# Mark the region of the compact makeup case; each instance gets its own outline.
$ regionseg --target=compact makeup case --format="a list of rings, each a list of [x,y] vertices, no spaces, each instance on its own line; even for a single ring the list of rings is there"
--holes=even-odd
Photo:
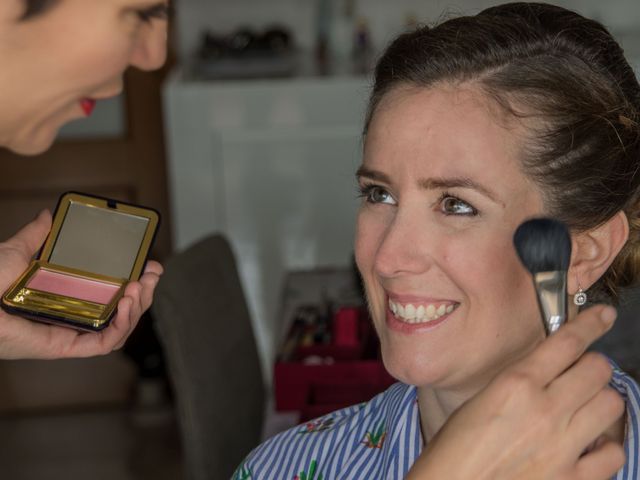
[[[137,280],[142,272],[159,223],[159,214],[154,210],[117,201],[69,191],[61,196],[54,215],[51,231],[37,258],[33,260],[27,269],[2,296],[2,307],[11,313],[35,320],[67,326],[86,331],[98,331],[106,327],[116,311],[118,302],[123,295],[128,282]]]

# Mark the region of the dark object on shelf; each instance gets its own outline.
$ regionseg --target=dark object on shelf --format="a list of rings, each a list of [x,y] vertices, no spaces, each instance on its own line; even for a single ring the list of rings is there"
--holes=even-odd
[[[356,28],[353,45],[352,56],[356,73],[366,73],[372,70],[373,66],[373,50],[371,42],[371,37],[367,21],[363,17],[358,22]]]
[[[253,29],[246,27],[239,28],[229,35],[218,35],[211,32],[205,32],[197,54],[196,73],[201,77],[208,79],[225,79],[267,77],[280,77],[293,75],[297,69],[297,57],[293,38],[289,30],[284,27],[274,26],[259,32]]]

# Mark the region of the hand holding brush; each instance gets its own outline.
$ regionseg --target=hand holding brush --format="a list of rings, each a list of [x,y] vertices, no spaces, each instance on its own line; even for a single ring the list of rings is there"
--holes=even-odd
[[[625,463],[625,454],[621,444],[602,435],[624,414],[625,404],[621,397],[607,386],[611,376],[611,367],[603,356],[585,352],[589,345],[611,328],[615,317],[615,309],[600,304],[582,312],[520,360],[507,367],[482,390],[459,408],[430,442],[407,476],[406,480],[426,480],[443,478],[462,480],[608,480]]]

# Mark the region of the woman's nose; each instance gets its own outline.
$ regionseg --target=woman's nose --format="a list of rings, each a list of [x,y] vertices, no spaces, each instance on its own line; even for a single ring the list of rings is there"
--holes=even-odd
[[[157,20],[150,24],[142,26],[135,41],[135,45],[131,54],[130,63],[133,66],[142,70],[154,70],[158,69],[165,63],[167,55],[167,33],[168,25],[167,21]]]
[[[431,247],[425,225],[419,225],[410,216],[399,213],[388,226],[380,240],[375,259],[374,268],[380,276],[391,278],[408,274],[417,274],[422,273],[429,269],[432,262]]]

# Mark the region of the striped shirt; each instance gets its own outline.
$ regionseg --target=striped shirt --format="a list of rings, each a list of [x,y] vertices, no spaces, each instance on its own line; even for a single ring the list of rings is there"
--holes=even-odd
[[[245,461],[234,474],[233,480],[369,480],[374,479],[399,480],[404,478],[423,448],[418,409],[416,387],[397,382],[387,390],[366,403],[342,409],[274,436],[251,452]],[[638,384],[615,365],[610,385],[620,393],[626,402],[627,422],[624,446],[627,458],[626,465],[619,471],[613,480],[639,480],[639,456],[640,389]]]

